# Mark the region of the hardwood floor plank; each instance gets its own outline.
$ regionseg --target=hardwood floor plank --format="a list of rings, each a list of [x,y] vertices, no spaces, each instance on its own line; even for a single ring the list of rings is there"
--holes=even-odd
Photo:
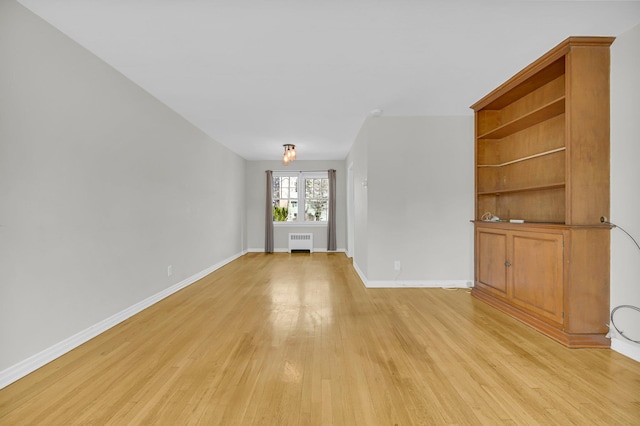
[[[472,297],[467,290],[421,289],[366,289],[343,254],[321,253],[292,255],[252,253],[244,256],[124,322],[0,391],[0,425],[150,424],[265,425],[558,424],[640,425],[640,364],[608,349],[568,349]]]

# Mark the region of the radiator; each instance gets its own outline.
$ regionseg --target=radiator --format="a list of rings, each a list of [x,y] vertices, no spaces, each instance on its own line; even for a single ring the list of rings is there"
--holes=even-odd
[[[289,239],[288,237],[289,245],[289,253],[297,251],[307,251],[312,254],[313,250],[313,234],[309,233],[289,233]]]

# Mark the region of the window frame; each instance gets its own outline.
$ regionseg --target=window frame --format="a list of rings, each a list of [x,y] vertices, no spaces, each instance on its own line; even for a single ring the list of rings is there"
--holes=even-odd
[[[295,226],[302,226],[306,227],[313,226],[327,226],[328,222],[328,218],[324,221],[307,221],[305,217],[306,196],[305,185],[306,179],[328,179],[328,172],[316,171],[311,172],[303,171],[279,171],[277,172],[273,171],[273,178],[290,177],[297,177],[297,194],[298,220],[294,221],[277,221],[273,220],[273,225],[277,227],[282,226],[286,227]],[[327,215],[329,210],[330,197],[328,193],[327,200]],[[299,220],[302,215],[303,220]],[[287,198],[290,200],[295,200],[291,198]]]

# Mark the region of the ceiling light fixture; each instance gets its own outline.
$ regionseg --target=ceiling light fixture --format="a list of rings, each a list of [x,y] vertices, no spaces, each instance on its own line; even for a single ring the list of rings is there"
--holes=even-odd
[[[285,144],[283,145],[284,149],[284,154],[282,160],[283,164],[286,165],[290,163],[292,161],[296,159],[296,154],[295,145],[291,144]]]

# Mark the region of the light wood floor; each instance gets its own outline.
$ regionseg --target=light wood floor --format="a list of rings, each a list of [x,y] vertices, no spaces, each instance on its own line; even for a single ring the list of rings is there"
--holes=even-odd
[[[640,425],[640,364],[610,350],[567,349],[471,297],[467,290],[417,289],[365,289],[344,254],[248,254],[0,391],[0,425],[142,424],[271,425],[320,424],[324,425],[497,424],[591,424]]]

